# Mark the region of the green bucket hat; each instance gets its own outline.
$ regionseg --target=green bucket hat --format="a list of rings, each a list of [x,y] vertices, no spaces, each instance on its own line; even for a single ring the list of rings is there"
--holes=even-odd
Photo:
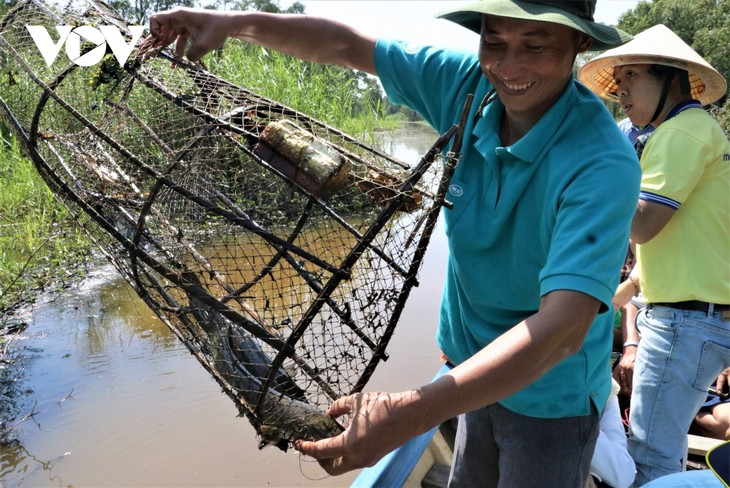
[[[619,46],[631,40],[632,36],[616,28],[595,21],[593,16],[597,0],[479,0],[464,3],[457,7],[438,14],[437,16],[454,22],[477,33],[481,31],[481,18],[482,14],[526,20],[549,22],[566,26],[582,32],[594,39],[590,51],[602,51]]]

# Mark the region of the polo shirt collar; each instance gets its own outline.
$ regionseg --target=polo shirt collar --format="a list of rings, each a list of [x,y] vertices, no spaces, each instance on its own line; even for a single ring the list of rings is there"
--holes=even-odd
[[[549,146],[549,142],[554,138],[572,106],[577,101],[577,90],[572,75],[566,88],[559,98],[527,133],[521,139],[511,146],[502,147],[499,138],[498,132],[500,119],[504,111],[504,106],[498,97],[483,110],[482,114],[474,126],[473,134],[475,138],[474,146],[486,159],[495,153],[495,146],[500,157],[510,159],[515,158],[527,163],[532,163],[539,161]]]

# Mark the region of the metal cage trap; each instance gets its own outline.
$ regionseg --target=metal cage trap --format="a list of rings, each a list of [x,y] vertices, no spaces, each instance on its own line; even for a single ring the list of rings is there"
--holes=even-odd
[[[179,58],[173,70],[171,53],[165,50],[148,59],[133,55],[122,67],[111,55],[93,67],[58,61],[48,67],[25,26],[45,26],[50,34],[56,26],[115,26],[130,40],[129,25],[107,5],[95,0],[58,9],[38,0],[26,0],[15,6],[0,23],[0,112],[46,182],[97,245],[146,302],[208,370],[254,426],[261,442],[285,449],[295,439],[329,437],[342,431],[342,425],[323,413],[332,400],[363,389],[381,359],[413,285],[417,285],[417,274],[458,156],[461,136],[457,125],[441,137],[414,168],[319,121],[228,82]]]

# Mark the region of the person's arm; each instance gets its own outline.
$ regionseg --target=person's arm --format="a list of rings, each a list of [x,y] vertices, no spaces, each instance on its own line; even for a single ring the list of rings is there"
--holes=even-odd
[[[386,454],[412,438],[450,418],[494,403],[528,386],[562,360],[580,350],[586,335],[599,309],[600,302],[591,296],[574,291],[558,290],[543,297],[538,313],[514,326],[479,352],[436,381],[418,389],[396,394],[382,393],[362,393],[335,400],[328,413],[334,417],[350,415],[350,424],[345,432],[338,436],[318,441],[297,441],[294,446],[303,454],[315,457],[329,474],[335,475],[374,464]]]
[[[630,300],[641,293],[641,283],[638,262],[632,270],[627,279],[619,285],[613,299],[614,307],[621,309],[622,354],[612,372],[613,379],[619,383],[621,393],[627,395],[631,394],[633,386],[634,365],[640,337],[635,325],[635,320],[639,308]]]
[[[636,211],[633,218],[631,228],[631,240],[637,244],[644,244],[654,238],[667,224],[675,212],[675,209],[669,206],[644,200],[639,200]]]
[[[638,295],[640,291],[640,279],[638,276],[634,276],[630,274],[628,278],[619,284],[612,300],[613,305],[615,309],[619,309],[625,306],[630,302],[632,298]]]
[[[612,300],[612,304],[616,310],[620,309],[630,302],[632,298],[639,295],[641,291],[640,285],[639,268],[636,261],[636,244],[630,238],[629,243],[629,250],[626,259],[622,268],[622,277],[626,275],[627,279],[621,281],[616,291]]]
[[[622,353],[612,372],[613,379],[620,384],[620,392],[625,395],[631,395],[633,386],[634,367],[640,339],[638,331],[635,325],[635,320],[638,309],[633,303],[628,303],[622,311],[621,331],[623,339],[622,348]]]
[[[326,64],[335,64],[375,74],[374,58],[375,40],[344,24],[328,19],[304,15],[240,11],[226,12],[178,7],[174,9],[154,14],[150,19],[150,41],[155,48],[175,43],[175,54],[180,57],[186,55],[192,61],[196,61],[209,52],[222,46],[228,37],[235,37],[247,42],[257,44],[308,61]]]

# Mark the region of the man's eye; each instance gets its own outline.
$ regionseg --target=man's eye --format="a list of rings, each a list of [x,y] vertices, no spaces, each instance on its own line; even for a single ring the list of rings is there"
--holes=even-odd
[[[501,42],[486,40],[488,39],[482,39],[482,42],[484,46],[489,48],[492,49],[496,49],[500,48],[503,44]]]

